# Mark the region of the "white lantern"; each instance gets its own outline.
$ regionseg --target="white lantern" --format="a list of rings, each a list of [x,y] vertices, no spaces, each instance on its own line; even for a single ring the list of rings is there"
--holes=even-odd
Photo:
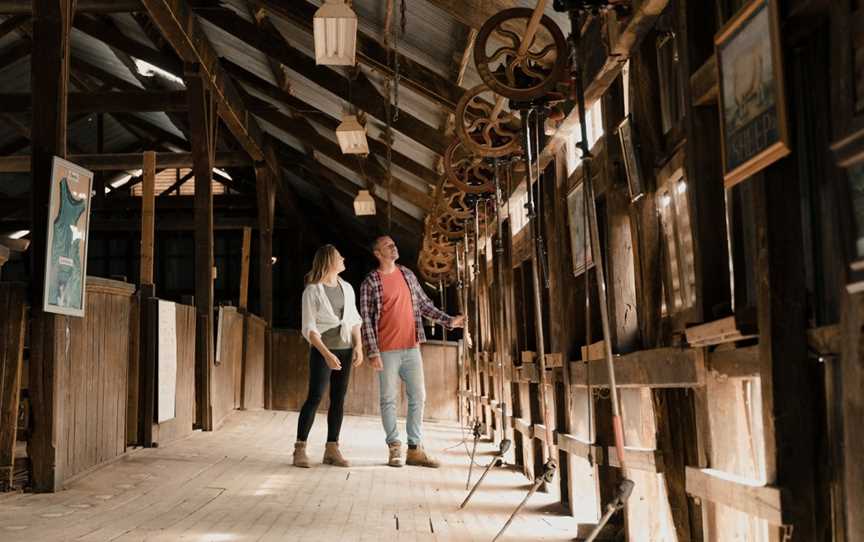
[[[352,115],[346,115],[336,130],[337,139],[344,154],[368,154],[369,150],[365,127],[359,123],[356,116]]]
[[[374,199],[367,190],[360,190],[353,203],[356,216],[362,216],[375,215],[376,211]]]
[[[315,12],[313,26],[315,49],[316,65],[355,65],[356,40],[357,28],[357,17],[349,5],[341,0],[325,0],[324,4]]]

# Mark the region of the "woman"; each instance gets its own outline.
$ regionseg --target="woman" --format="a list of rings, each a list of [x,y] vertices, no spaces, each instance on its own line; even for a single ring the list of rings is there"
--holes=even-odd
[[[318,249],[314,257],[312,269],[305,277],[306,286],[302,296],[302,334],[311,345],[309,392],[299,416],[294,455],[294,465],[306,468],[310,466],[306,450],[306,441],[314,420],[317,409],[329,379],[330,387],[330,407],[328,413],[328,434],[323,463],[345,467],[351,466],[340,453],[338,442],[343,416],[344,401],[348,386],[351,366],[359,366],[363,360],[360,330],[362,321],[356,306],[354,290],[350,284],[339,278],[338,274],[345,270],[344,259],[333,245],[327,244]]]

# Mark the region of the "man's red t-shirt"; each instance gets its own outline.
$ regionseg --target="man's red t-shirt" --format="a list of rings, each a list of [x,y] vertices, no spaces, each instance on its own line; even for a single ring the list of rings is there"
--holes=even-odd
[[[412,348],[417,345],[416,330],[411,292],[402,271],[397,267],[393,272],[386,274],[378,271],[382,285],[382,294],[381,309],[378,326],[379,348],[382,352]]]

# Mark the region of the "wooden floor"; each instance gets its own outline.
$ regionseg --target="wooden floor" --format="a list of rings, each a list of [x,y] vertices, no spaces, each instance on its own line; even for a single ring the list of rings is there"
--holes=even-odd
[[[133,451],[119,460],[73,482],[67,490],[54,494],[16,494],[0,496],[0,538],[3,542],[65,540],[110,541],[152,540],[157,541],[190,540],[200,541],[305,540],[311,541],[452,540],[490,541],[524,495],[529,482],[520,473],[495,468],[464,512],[456,509],[464,497],[468,458],[458,426],[425,424],[426,444],[444,463],[441,469],[387,467],[383,431],[378,418],[348,417],[342,435],[344,454],[355,463],[348,469],[320,465],[326,422],[320,414],[310,440],[313,469],[301,469],[290,466],[297,419],[296,413],[264,411],[233,413],[218,432],[197,434],[162,448]],[[553,495],[536,494],[507,532],[506,540],[573,540],[578,524],[563,514]],[[494,444],[481,441],[477,462],[485,466]]]

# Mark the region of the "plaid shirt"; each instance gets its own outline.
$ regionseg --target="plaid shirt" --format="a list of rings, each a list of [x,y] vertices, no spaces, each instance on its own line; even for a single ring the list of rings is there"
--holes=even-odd
[[[378,270],[370,273],[361,285],[359,302],[361,316],[363,321],[361,331],[363,344],[367,357],[373,357],[380,354],[378,340],[378,329],[382,300],[382,283]],[[453,317],[438,309],[426,294],[413,272],[404,266],[396,265],[402,272],[411,293],[415,324],[418,344],[426,341],[422,318],[425,317],[449,328],[452,327]]]

